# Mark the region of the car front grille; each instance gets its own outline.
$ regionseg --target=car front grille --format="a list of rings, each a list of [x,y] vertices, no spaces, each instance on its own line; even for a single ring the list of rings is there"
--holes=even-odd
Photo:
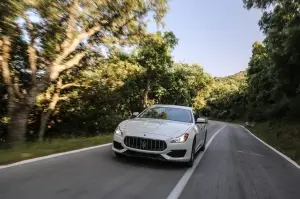
[[[129,136],[126,136],[124,140],[124,144],[128,147],[136,149],[146,150],[151,151],[164,151],[167,147],[167,146],[166,142],[162,140],[158,140],[145,138]]]

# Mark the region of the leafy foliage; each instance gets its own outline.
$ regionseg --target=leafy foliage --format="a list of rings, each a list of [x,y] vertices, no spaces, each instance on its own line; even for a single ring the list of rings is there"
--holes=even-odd
[[[146,23],[149,18],[148,14],[152,14],[157,24],[161,24],[167,9],[167,0],[125,0],[121,1],[115,0],[92,1],[88,0],[76,0],[72,1],[64,0],[27,0],[21,1],[9,0],[0,2],[0,64],[3,81],[7,89],[8,99],[7,105],[9,118],[8,129],[11,142],[22,142],[26,133],[31,114],[34,110],[37,98],[47,92],[48,105],[44,105],[47,100],[42,100],[44,104],[39,107],[45,107],[41,117],[41,130],[52,113],[57,103],[66,97],[60,97],[61,92],[66,86],[63,81],[66,77],[65,72],[69,77],[77,73],[69,73],[69,71],[84,65],[90,51],[100,52],[105,47],[109,49],[115,46],[137,44],[146,32]],[[43,130],[39,136],[43,137]],[[169,33],[168,38],[172,40]]]
[[[202,67],[198,65],[191,65],[179,63],[174,63],[169,53],[169,46],[162,42],[165,40],[161,33],[150,36],[160,40],[150,40],[154,43],[147,43],[157,49],[166,49],[158,52],[153,51],[150,47],[145,48],[144,44],[138,47],[130,54],[124,53],[121,49],[106,59],[93,55],[93,61],[85,64],[90,64],[85,70],[81,72],[80,81],[83,87],[74,89],[77,93],[77,97],[61,103],[52,117],[53,123],[48,132],[48,136],[60,136],[64,134],[70,135],[70,131],[74,136],[85,135],[91,135],[103,132],[109,132],[113,131],[118,123],[122,120],[129,118],[134,111],[142,111],[144,108],[144,100],[145,84],[150,71],[152,71],[151,82],[151,86],[147,97],[150,103],[172,104],[192,106],[201,90],[209,89],[210,76],[204,72]],[[167,56],[170,62],[160,61],[157,60],[158,55],[162,58]],[[156,61],[159,63],[167,63],[161,67],[156,65]],[[166,32],[164,35],[170,34]],[[141,60],[146,60],[146,63]],[[57,121],[62,120],[62,122]]]
[[[292,104],[299,103],[300,67],[299,26],[300,18],[299,11],[300,5],[298,1],[264,0],[245,0],[244,2],[248,9],[257,8],[264,10],[263,15],[259,23],[261,30],[265,33],[266,37],[263,43],[255,42],[253,46],[253,52],[249,64],[248,72],[249,98],[249,110],[251,119],[261,120],[268,119],[274,119],[286,117],[291,117],[296,120],[295,113],[300,111]]]
[[[214,83],[213,83],[209,97],[207,99],[207,106],[202,109],[203,115],[210,116],[215,118],[224,119],[235,119],[244,117],[246,111],[247,99],[247,95],[246,88],[247,88],[245,72],[240,72],[236,74],[222,78],[214,78]]]

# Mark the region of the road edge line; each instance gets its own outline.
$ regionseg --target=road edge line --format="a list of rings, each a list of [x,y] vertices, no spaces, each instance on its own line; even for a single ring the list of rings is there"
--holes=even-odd
[[[243,128],[255,138],[262,143],[268,147],[279,155],[292,164],[297,168],[300,169],[300,165],[299,165],[293,160],[284,154],[273,147],[262,140],[252,133],[252,132],[242,125],[238,124],[239,126]]]
[[[10,164],[0,166],[0,170],[3,169],[12,167],[21,165],[38,161],[48,159],[65,155],[81,152],[85,151],[99,148],[111,145],[113,143],[108,143],[106,144],[105,144],[89,147],[79,149],[65,152],[57,153],[40,157],[29,159],[25,160]]]
[[[191,176],[198,165],[202,158],[212,141],[220,131],[224,129],[227,125],[226,123],[225,125],[216,132],[215,133],[210,139],[207,143],[206,146],[206,147],[203,153],[199,154],[192,167],[187,169],[187,170],[183,175],[182,177],[170,193],[167,198],[168,199],[178,199],[181,194]]]

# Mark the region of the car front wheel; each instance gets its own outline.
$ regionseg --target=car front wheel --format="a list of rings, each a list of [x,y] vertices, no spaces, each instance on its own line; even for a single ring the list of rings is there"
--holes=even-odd
[[[194,163],[195,153],[195,139],[192,146],[192,147],[190,160],[187,162],[187,166],[190,167],[192,167]]]
[[[205,136],[203,144],[200,149],[200,151],[204,151],[206,147],[207,131],[206,130],[205,135]]]

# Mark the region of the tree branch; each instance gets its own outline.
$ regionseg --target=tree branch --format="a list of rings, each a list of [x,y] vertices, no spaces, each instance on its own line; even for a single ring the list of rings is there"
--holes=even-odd
[[[1,52],[0,54],[0,70],[1,74],[3,69],[2,68],[3,57]],[[0,53],[2,50],[3,42],[1,38],[0,41]]]
[[[14,88],[15,92],[19,98],[23,98],[24,96],[22,92],[20,90],[19,83],[19,79],[16,75],[14,78]]]
[[[78,0],[74,0],[73,4],[70,6],[69,11],[69,19],[68,19],[66,32],[67,38],[63,43],[61,46],[62,46],[62,49],[65,49],[68,45],[69,47],[71,40],[72,42],[73,36],[74,27],[75,27],[73,23],[74,23],[74,21],[76,14],[76,10],[78,7]]]
[[[24,18],[27,25],[27,31],[30,38],[28,49],[27,51],[29,56],[29,61],[30,67],[32,74],[31,73],[32,79],[32,84],[35,85],[36,85],[37,77],[36,79],[37,63],[37,58],[36,51],[34,47],[35,36],[34,35],[33,25],[26,15],[24,15]]]
[[[51,93],[50,93],[49,89],[48,89],[45,94],[45,99],[49,101],[50,101],[51,97]]]
[[[59,93],[60,91],[60,90],[63,84],[62,85],[62,80],[60,77],[57,82],[56,88]]]
[[[49,110],[53,111],[55,109],[56,105],[59,100],[60,96],[59,98],[60,93],[58,92],[57,92],[53,94],[52,100],[49,105],[48,108]]]
[[[9,66],[10,54],[11,49],[11,45],[10,38],[7,36],[3,36],[2,39],[2,45],[1,43],[2,49],[2,54],[0,62],[1,62],[0,66],[2,67],[2,72],[3,80],[7,87],[8,97],[8,110],[10,116],[14,107],[14,99],[15,95],[12,82]]]
[[[4,83],[8,86],[12,86],[12,83],[11,76],[8,63],[10,58],[10,52],[11,44],[8,37],[7,36],[3,36],[2,49],[1,64],[2,68],[2,72]]]
[[[64,49],[62,54],[56,58],[53,64],[56,65],[60,65],[61,62],[68,56],[73,52],[74,52],[80,43],[84,40],[93,35],[101,29],[101,26],[99,25],[97,25],[95,26],[87,31],[88,32],[84,32],[78,35],[77,38],[73,39],[73,40],[70,45],[69,45]]]
[[[58,56],[48,69],[47,74],[45,77],[45,83],[47,83],[50,81],[54,81],[59,75],[62,71],[69,69],[78,64],[85,54],[85,52],[81,52],[76,55],[71,59],[65,63],[64,64],[62,63],[65,58],[73,52],[74,52],[80,43],[84,40],[93,35],[101,29],[100,25],[96,25],[88,31],[82,33],[75,39],[73,41],[64,51],[61,55]],[[89,46],[89,44],[86,45]]]
[[[68,100],[70,98],[68,96],[65,96],[57,98],[60,100],[58,101],[63,100]]]
[[[61,86],[61,88],[62,90],[67,88],[74,87],[79,87],[81,86],[75,83],[67,83],[69,84],[65,84]]]
[[[82,52],[77,54],[76,55],[65,63],[59,66],[57,66],[58,71],[59,73],[63,71],[71,68],[76,65],[78,65],[82,58],[84,57],[85,53],[86,52]]]

